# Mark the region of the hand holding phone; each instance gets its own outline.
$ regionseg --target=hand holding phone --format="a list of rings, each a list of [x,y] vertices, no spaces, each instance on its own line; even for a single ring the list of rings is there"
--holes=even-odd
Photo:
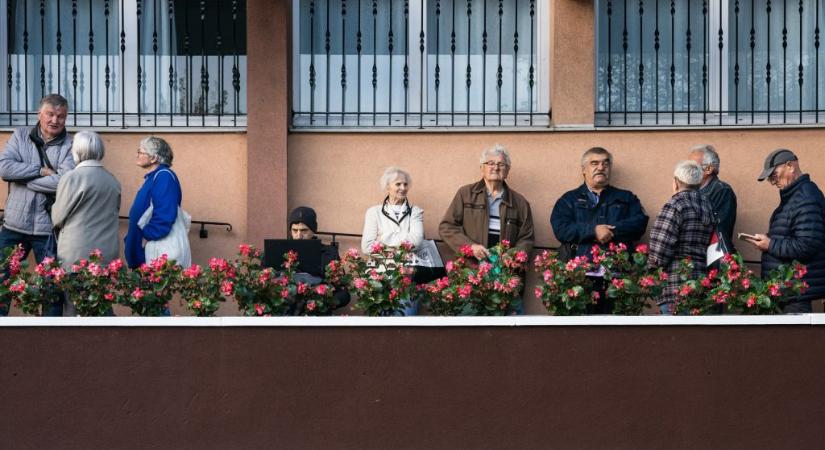
[[[755,240],[757,236],[749,234],[745,233],[738,233],[738,239],[743,240]]]

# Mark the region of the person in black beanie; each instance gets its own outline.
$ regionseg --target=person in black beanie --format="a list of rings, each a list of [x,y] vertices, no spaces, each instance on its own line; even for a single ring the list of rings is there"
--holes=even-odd
[[[317,216],[315,211],[311,207],[300,206],[291,211],[288,218],[288,239],[295,240],[318,239],[315,233],[317,233]],[[327,267],[331,261],[340,259],[337,243],[321,245],[321,253],[322,271]],[[350,293],[345,289],[336,288],[334,292],[334,296],[336,300],[336,304],[335,308],[340,308],[346,306],[350,301]],[[325,274],[323,273],[311,273],[307,274],[311,284],[318,284],[324,281]],[[296,315],[304,315],[304,305],[299,305],[292,313]]]

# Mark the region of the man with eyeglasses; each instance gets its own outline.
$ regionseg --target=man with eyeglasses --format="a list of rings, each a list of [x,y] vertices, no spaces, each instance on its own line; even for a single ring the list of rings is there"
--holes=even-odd
[[[762,252],[761,271],[763,276],[768,276],[770,271],[782,264],[789,264],[795,260],[807,266],[807,270],[802,279],[810,286],[806,292],[781,305],[783,313],[812,313],[811,301],[825,297],[825,198],[816,184],[811,180],[809,175],[802,173],[797,156],[792,151],[785,149],[777,149],[770,153],[765,160],[762,172],[758,178],[760,182],[768,179],[771,185],[779,189],[780,203],[771,216],[768,235],[756,234],[751,238],[745,237],[746,242],[750,243]]]
[[[508,186],[505,181],[508,176],[511,165],[509,153],[501,144],[482,150],[480,165],[482,179],[478,182],[460,187],[439,225],[439,234],[452,250],[458,252],[464,245],[469,245],[475,257],[480,260],[489,256],[488,249],[503,240],[509,241],[512,246],[531,253],[534,242],[534,231],[530,204],[523,196]]]
[[[631,250],[634,243],[640,239],[646,229],[648,218],[638,198],[632,192],[614,187],[609,184],[613,160],[610,152],[600,147],[594,147],[587,150],[581,157],[581,168],[584,181],[581,186],[564,194],[556,203],[552,211],[550,220],[554,234],[561,243],[560,256],[564,259],[571,259],[578,256],[590,256],[592,247],[596,245],[603,248],[611,243],[624,244]],[[601,295],[594,305],[588,306],[587,314],[611,314],[613,307],[613,301]],[[602,280],[599,274],[593,274],[593,281],[599,284]]]
[[[48,257],[54,257],[56,253],[56,241],[50,214],[58,184],[62,175],[73,169],[75,165],[72,154],[72,137],[65,130],[68,108],[68,101],[59,94],[51,94],[41,98],[38,116],[38,122],[32,126],[19,128],[13,133],[0,156],[0,177],[8,183],[8,196],[6,201],[2,228],[0,232],[0,249],[7,249],[22,243],[26,258],[33,249],[37,263]],[[62,299],[56,298],[54,303],[41,313],[45,316],[62,316]],[[0,316],[8,315],[8,299],[0,299]],[[8,274],[2,274],[2,279],[6,278]]]

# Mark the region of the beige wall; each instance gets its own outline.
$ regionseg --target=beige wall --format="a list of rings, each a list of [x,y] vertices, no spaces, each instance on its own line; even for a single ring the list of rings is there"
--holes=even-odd
[[[193,225],[190,235],[194,263],[205,264],[211,256],[229,257],[235,254],[238,244],[246,239],[247,230],[246,183],[247,160],[246,151],[246,135],[242,133],[195,134],[191,133],[155,133],[170,142],[175,154],[173,168],[179,177],[183,192],[183,208],[189,212],[194,220],[227,222],[233,224],[233,230],[228,233],[224,227],[209,226],[209,238],[201,240],[198,236],[199,227]],[[117,177],[122,187],[121,215],[126,216],[136,193],[143,181],[144,172],[134,164],[134,156],[140,140],[150,133],[102,133],[106,149],[105,166]],[[0,141],[5,145],[10,133],[0,133]],[[121,237],[126,234],[125,221],[121,221]],[[6,189],[1,189],[0,197],[5,205]]]

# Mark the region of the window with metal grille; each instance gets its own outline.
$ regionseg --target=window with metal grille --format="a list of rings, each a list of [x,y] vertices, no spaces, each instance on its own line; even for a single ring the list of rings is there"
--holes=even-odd
[[[400,127],[421,128],[435,127],[544,126],[549,124],[548,41],[547,0],[294,0],[293,97],[292,128]]]
[[[819,123],[824,112],[820,92],[825,82],[825,74],[820,61],[820,24],[825,22],[822,0],[647,0],[597,0],[597,67],[596,124],[604,126],[688,125],[693,126],[712,125],[721,126]]]
[[[69,126],[120,127],[242,127],[246,125],[246,36],[245,1],[143,0],[0,0],[0,62],[5,70],[5,85],[0,90],[0,126],[15,126],[35,123],[39,99],[46,93],[60,93],[69,100]]]

